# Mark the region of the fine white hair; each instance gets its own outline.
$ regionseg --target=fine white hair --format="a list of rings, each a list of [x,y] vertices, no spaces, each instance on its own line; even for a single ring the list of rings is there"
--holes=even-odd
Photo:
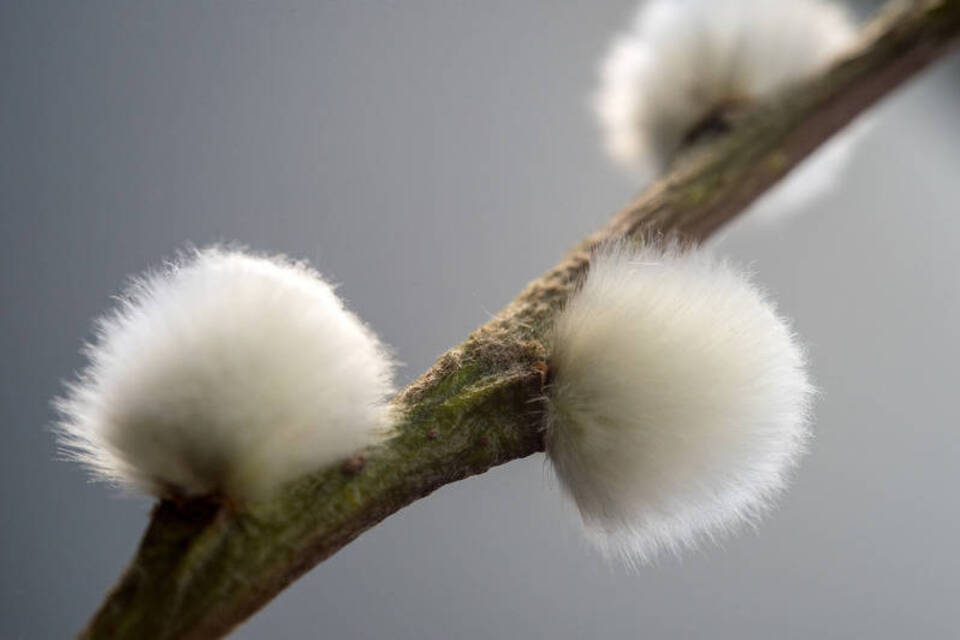
[[[265,497],[286,481],[346,457],[379,439],[388,426],[385,398],[392,390],[393,360],[374,334],[339,300],[332,286],[305,264],[280,257],[262,257],[235,250],[211,248],[183,253],[177,260],[134,280],[118,301],[117,308],[98,321],[96,340],[85,349],[89,364],[56,403],[62,417],[59,426],[65,448],[103,479],[164,498],[217,495],[239,502]]]
[[[641,5],[630,29],[614,41],[602,65],[600,84],[594,98],[594,108],[603,131],[607,150],[616,161],[647,177],[661,171],[672,159],[695,126],[718,109],[763,98],[823,68],[847,51],[856,40],[856,27],[840,5],[822,0],[649,0]]]
[[[631,250],[622,246],[602,250],[593,260],[586,280],[555,321],[549,365],[547,452],[564,489],[575,500],[592,541],[609,555],[631,562],[647,562],[663,551],[678,552],[705,539],[713,539],[745,522],[755,522],[781,492],[808,439],[808,416],[813,389],[806,374],[804,355],[791,330],[758,288],[739,270],[700,251],[686,252],[676,248]]]

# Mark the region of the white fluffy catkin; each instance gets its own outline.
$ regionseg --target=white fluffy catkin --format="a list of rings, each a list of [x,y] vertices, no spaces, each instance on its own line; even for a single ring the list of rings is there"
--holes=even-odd
[[[343,303],[319,274],[304,264],[278,257],[266,258],[235,251],[210,248],[185,254],[175,262],[135,280],[120,299],[117,308],[99,321],[96,341],[85,349],[90,363],[57,404],[62,416],[60,429],[66,449],[104,479],[162,497],[217,495],[239,502],[263,498],[287,480],[340,460],[377,440],[387,428],[386,395],[392,391],[393,361],[377,338]]]
[[[604,133],[606,149],[616,161],[642,174],[657,173],[668,164],[692,129],[707,116],[724,106],[757,100],[822,69],[851,47],[856,38],[856,27],[840,6],[823,0],[647,0],[640,7],[630,30],[616,39],[602,65],[600,85],[594,99],[594,107]]]
[[[808,438],[807,416],[813,389],[807,378],[803,353],[790,329],[754,284],[740,271],[701,252],[686,253],[675,248],[632,251],[622,247],[601,251],[593,260],[587,279],[556,320],[550,364],[552,379],[547,391],[548,416],[547,451],[564,489],[575,499],[591,538],[603,551],[631,562],[646,562],[664,550],[677,552],[761,516],[782,489]]]

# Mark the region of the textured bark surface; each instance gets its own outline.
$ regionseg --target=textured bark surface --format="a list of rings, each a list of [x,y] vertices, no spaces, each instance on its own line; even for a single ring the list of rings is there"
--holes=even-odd
[[[588,268],[591,249],[599,243],[622,239],[674,237],[690,243],[702,240],[730,219],[852,118],[946,51],[960,31],[960,0],[933,0],[900,5],[867,30],[861,49],[833,69],[742,115],[729,135],[682,158],[673,171],[576,248],[559,265],[529,285],[506,308],[457,347],[444,354],[433,367],[395,398],[396,431],[389,440],[338,468],[324,470],[297,481],[273,500],[236,510],[212,503],[158,504],[133,562],[80,637],[94,639],[179,639],[221,637],[268,602],[297,577],[397,510],[446,484],[543,450],[541,396],[551,320]]]

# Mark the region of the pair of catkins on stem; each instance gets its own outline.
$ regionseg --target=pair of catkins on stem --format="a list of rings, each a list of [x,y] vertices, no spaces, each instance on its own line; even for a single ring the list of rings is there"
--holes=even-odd
[[[811,395],[802,349],[774,306],[744,272],[699,250],[622,243],[597,249],[585,279],[557,318],[549,340],[551,379],[544,396],[547,453],[565,490],[575,500],[591,538],[605,551],[638,562],[712,538],[760,515],[778,495],[806,444]],[[163,268],[132,281],[115,310],[99,321],[96,340],[87,348],[89,364],[57,402],[63,444],[102,478],[166,499],[217,495],[239,505],[266,498],[298,476],[335,464],[390,435],[391,417],[387,397],[394,389],[392,355],[371,330],[343,305],[330,284],[304,263],[218,248],[187,252]],[[619,160],[666,165],[691,129],[732,101],[754,100],[826,65],[852,40],[853,27],[836,8],[814,0],[768,2],[753,0],[654,0],[642,6],[631,32],[616,41],[605,65],[597,105],[611,151]]]

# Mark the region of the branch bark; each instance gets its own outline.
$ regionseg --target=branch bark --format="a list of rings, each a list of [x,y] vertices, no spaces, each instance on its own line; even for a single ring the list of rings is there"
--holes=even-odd
[[[861,49],[830,71],[748,111],[729,135],[709,146],[691,151],[662,179],[596,233],[582,241],[560,264],[526,287],[516,299],[395,398],[396,432],[389,440],[341,468],[323,470],[297,481],[275,499],[237,512],[211,503],[158,504],[133,562],[80,637],[90,639],[125,638],[184,639],[220,637],[263,606],[300,575],[397,510],[446,484],[543,450],[542,421],[537,402],[541,396],[551,321],[589,265],[590,251],[596,244],[616,239],[672,236],[698,243],[735,216],[825,140],[884,95],[943,54],[960,32],[960,0],[927,0],[900,5],[867,29]]]

